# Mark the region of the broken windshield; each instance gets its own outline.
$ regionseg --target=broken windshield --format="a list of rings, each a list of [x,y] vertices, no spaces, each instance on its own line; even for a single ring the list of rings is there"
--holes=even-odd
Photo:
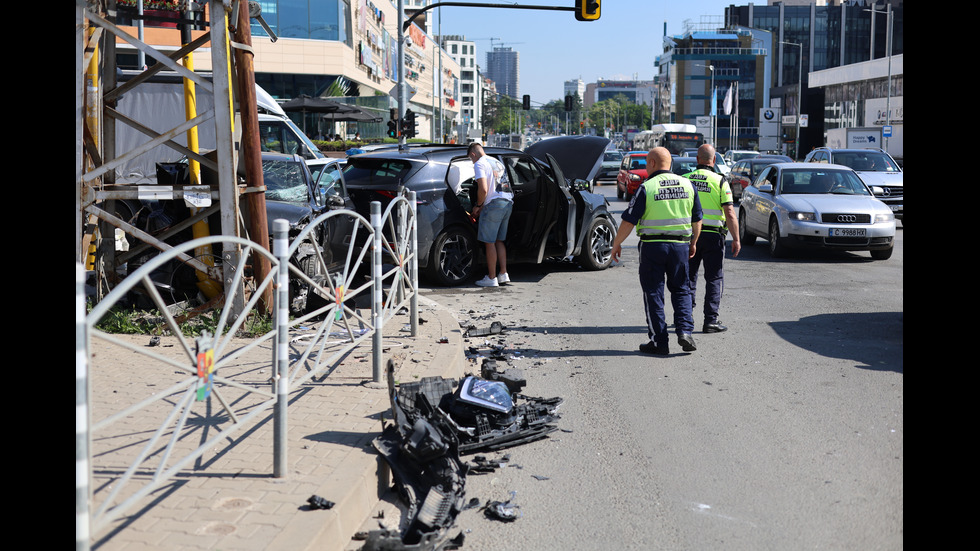
[[[309,190],[304,166],[300,161],[266,160],[263,164],[263,173],[267,199],[276,201],[295,202],[307,202]]]

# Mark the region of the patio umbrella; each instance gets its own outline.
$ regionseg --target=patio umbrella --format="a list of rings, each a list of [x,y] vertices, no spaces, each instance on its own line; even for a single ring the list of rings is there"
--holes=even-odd
[[[313,97],[304,94],[281,105],[283,111],[290,112],[302,112],[303,116],[303,131],[306,132],[305,125],[306,117],[306,113],[333,113],[347,110],[346,104],[323,98],[317,97]]]
[[[362,122],[379,123],[383,120],[382,116],[373,114],[358,106],[348,104],[344,104],[344,109],[329,113],[322,116],[325,119],[329,118],[331,125],[337,122]]]
[[[345,105],[346,109],[340,110],[323,115],[323,118],[329,118],[333,122],[371,122],[375,123],[382,122],[383,117],[379,115],[373,114],[362,108],[354,105]]]

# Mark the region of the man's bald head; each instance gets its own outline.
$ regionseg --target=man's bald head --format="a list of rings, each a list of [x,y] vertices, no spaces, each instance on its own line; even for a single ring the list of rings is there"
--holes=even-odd
[[[647,171],[649,175],[656,171],[661,170],[669,170],[671,165],[672,158],[669,150],[663,147],[657,147],[650,150],[647,156]]]
[[[715,161],[715,148],[709,144],[703,144],[698,149],[696,159],[697,157],[697,163],[701,165],[714,165]]]

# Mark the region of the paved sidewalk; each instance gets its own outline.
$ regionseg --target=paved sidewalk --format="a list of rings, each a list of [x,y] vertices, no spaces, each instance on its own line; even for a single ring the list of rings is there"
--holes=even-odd
[[[390,422],[390,403],[385,386],[371,384],[371,345],[369,340],[349,355],[329,377],[292,390],[288,414],[288,476],[278,479],[273,477],[273,426],[271,408],[249,427],[226,438],[228,445],[208,453],[106,530],[94,535],[92,548],[104,551],[154,549],[179,550],[341,550],[350,545],[352,536],[372,514],[391,481],[378,479],[382,460],[370,444],[382,429],[381,415]],[[461,377],[465,362],[462,331],[452,313],[432,301],[421,297],[419,335],[413,338],[402,330],[409,316],[398,315],[385,326],[385,360],[392,358],[396,364],[396,380],[415,380],[426,376]],[[93,459],[93,486],[98,504],[111,485],[109,474],[124,468],[97,454]],[[112,392],[126,394],[128,389],[168,385],[154,380],[140,380],[138,366],[119,375]],[[160,425],[134,419],[128,437],[139,436],[131,446],[136,449]],[[306,502],[313,494],[336,503],[331,510],[312,510]],[[255,365],[255,370],[268,376],[269,366]],[[200,435],[202,440],[214,434]]]

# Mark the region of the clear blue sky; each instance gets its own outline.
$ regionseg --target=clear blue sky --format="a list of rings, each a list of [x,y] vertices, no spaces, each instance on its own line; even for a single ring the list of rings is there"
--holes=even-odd
[[[534,106],[563,97],[563,82],[580,77],[586,84],[600,79],[635,78],[651,81],[655,73],[654,58],[663,53],[662,43],[664,22],[669,36],[683,32],[686,18],[698,23],[703,15],[723,20],[725,7],[732,4],[743,5],[748,3],[728,0],[602,0],[600,20],[590,22],[578,22],[572,12],[468,7],[441,7],[441,34],[463,35],[477,44],[477,65],[486,70],[486,52],[490,50],[492,36],[494,45],[509,46],[520,53],[520,94],[530,94]],[[574,6],[574,0],[521,0],[517,2],[502,0],[473,0],[485,3],[514,3],[523,5]],[[439,34],[440,8],[430,10],[433,34]]]

